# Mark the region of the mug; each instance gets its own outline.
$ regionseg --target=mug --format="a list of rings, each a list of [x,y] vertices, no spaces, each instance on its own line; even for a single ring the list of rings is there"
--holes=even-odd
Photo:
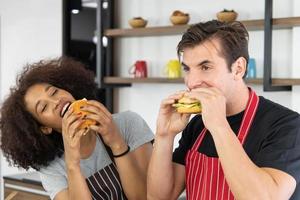
[[[128,74],[133,74],[135,78],[146,78],[147,76],[147,65],[146,61],[142,60],[137,60],[139,61],[136,61],[134,65],[132,65],[128,72],[130,73]]]
[[[248,62],[247,71],[247,78],[256,78],[256,62],[254,58],[250,58]]]
[[[170,59],[166,65],[165,70],[165,74],[166,74],[168,78],[177,78],[181,77],[181,62],[180,64],[179,60],[175,59],[171,59],[171,61]]]

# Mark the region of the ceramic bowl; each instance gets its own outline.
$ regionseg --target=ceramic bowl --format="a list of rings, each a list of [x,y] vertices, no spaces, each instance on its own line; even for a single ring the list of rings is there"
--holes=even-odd
[[[230,22],[235,21],[238,15],[237,13],[233,11],[231,12],[226,12],[222,11],[217,13],[217,18],[219,21],[226,22]]]
[[[179,15],[175,16],[175,15],[170,16],[170,20],[173,25],[183,25],[188,23],[190,19],[189,15],[187,14],[183,15]]]
[[[139,18],[133,18],[128,21],[129,25],[133,28],[142,28],[146,27],[147,23],[147,20],[142,19],[144,18],[137,17]]]

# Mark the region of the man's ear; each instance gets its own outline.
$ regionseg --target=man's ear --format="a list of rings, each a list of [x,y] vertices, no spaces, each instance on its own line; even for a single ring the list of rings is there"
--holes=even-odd
[[[232,72],[234,76],[235,81],[236,80],[241,78],[242,79],[246,72],[247,67],[245,66],[247,66],[247,62],[245,58],[244,57],[240,57],[233,63],[232,68]]]
[[[40,129],[43,133],[43,134],[47,135],[51,134],[53,129],[49,127],[41,126]]]

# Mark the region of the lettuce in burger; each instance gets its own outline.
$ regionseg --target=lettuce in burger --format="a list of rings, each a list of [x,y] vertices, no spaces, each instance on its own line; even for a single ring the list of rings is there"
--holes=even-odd
[[[187,97],[183,97],[180,99],[174,104],[171,106],[175,107],[177,112],[180,113],[192,114],[201,113],[201,103],[196,99],[191,98]]]

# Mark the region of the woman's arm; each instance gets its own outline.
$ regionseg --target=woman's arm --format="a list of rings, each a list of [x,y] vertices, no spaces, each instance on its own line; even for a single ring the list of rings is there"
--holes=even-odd
[[[87,185],[85,178],[82,174],[79,166],[77,167],[74,166],[73,168],[69,168],[67,171],[68,177],[68,188],[61,191],[55,196],[55,200],[76,200],[76,199],[80,200],[84,199],[87,200],[92,199],[91,194]]]
[[[68,188],[58,193],[55,198],[57,200],[83,200],[81,199],[87,200],[92,199],[91,194],[87,185],[85,178],[81,172],[80,165],[80,161],[81,155],[80,151],[81,139],[84,134],[87,131],[83,129],[79,129],[79,127],[84,121],[82,116],[74,114],[71,107],[66,113],[62,125],[62,131],[65,153],[65,158],[66,168],[68,179]]]
[[[151,156],[152,148],[152,143],[145,143],[133,151],[123,156],[114,159],[120,176],[122,186],[124,191],[126,195],[129,200],[141,200],[146,199],[146,193],[147,195],[146,186],[147,172],[149,161]],[[125,150],[126,150],[128,144],[124,144]],[[112,148],[113,154],[118,154],[113,150]]]
[[[146,143],[144,142],[136,149],[119,157],[115,157],[115,161],[119,175],[120,175],[121,183],[125,193],[128,199],[132,200],[136,199],[141,200],[146,199],[146,184],[147,170],[152,150],[152,146],[150,142]],[[124,137],[121,133],[120,129],[115,122],[113,118],[111,113],[100,103],[96,101],[90,100],[87,105],[82,107],[81,110],[89,112],[90,113],[86,115],[86,119],[91,119],[96,121],[96,124],[90,126],[90,129],[96,131],[102,137],[103,141],[112,151],[113,155],[120,155],[128,150],[128,146],[127,142]],[[124,116],[129,119],[124,124],[124,132],[128,131],[128,134],[132,133],[132,137],[134,138],[135,133],[139,133],[139,129],[131,124],[139,124],[139,122],[134,120],[134,116]],[[140,130],[140,137],[143,137],[147,130]],[[150,128],[148,132],[151,132]]]

